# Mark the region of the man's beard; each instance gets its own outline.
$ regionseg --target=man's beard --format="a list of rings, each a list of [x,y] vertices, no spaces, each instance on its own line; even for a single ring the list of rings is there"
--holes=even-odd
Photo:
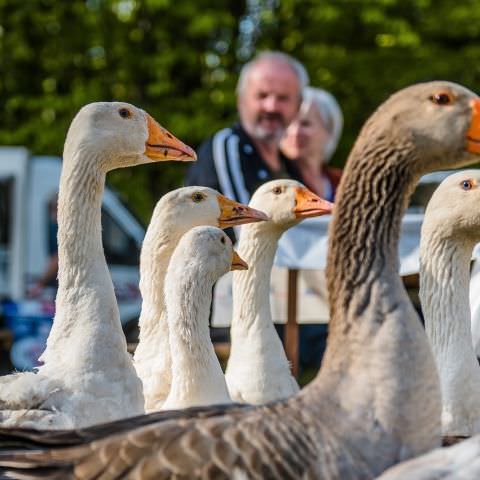
[[[263,114],[258,116],[254,125],[250,133],[253,138],[257,140],[264,141],[279,142],[285,132],[286,128],[284,120],[282,116],[278,114]],[[262,118],[278,119],[282,124],[274,130],[268,130],[263,127],[260,123]]]

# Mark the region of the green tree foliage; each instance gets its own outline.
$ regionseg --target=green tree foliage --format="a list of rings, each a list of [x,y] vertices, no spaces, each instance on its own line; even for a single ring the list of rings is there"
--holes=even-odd
[[[257,47],[283,50],[295,56],[306,65],[311,77],[311,84],[330,90],[337,98],[345,115],[345,128],[340,147],[334,158],[334,163],[342,165],[362,124],[375,108],[392,93],[401,88],[417,82],[443,79],[458,82],[478,91],[480,83],[480,2],[473,0],[458,2],[441,0],[278,0],[276,8],[263,8],[261,35],[257,42]]]
[[[180,1],[166,0],[71,0],[64,2],[53,0],[30,0],[24,3],[13,0],[0,0],[0,103],[3,109],[0,124],[0,145],[24,145],[37,154],[61,154],[66,131],[73,116],[83,104],[101,100],[121,100],[133,103],[149,111],[157,120],[181,139],[194,146],[213,131],[224,126],[234,115],[234,87],[236,78],[238,23],[245,11],[245,4],[236,0],[216,0],[215,5],[209,0]],[[153,206],[162,193],[181,184],[185,169],[177,163],[164,163],[112,172],[107,179],[120,190],[134,210],[145,220],[149,219]]]
[[[35,153],[60,155],[67,127],[76,111],[85,103],[100,100],[126,100],[144,108],[181,139],[195,147],[207,136],[231,122],[236,117],[234,88],[240,65],[257,49],[280,49],[292,54],[304,62],[311,76],[311,83],[329,90],[337,96],[345,115],[345,133],[334,161],[341,166],[362,123],[375,107],[392,92],[411,83],[439,78],[460,82],[475,90],[480,81],[480,3],[474,0],[453,3],[447,0],[201,0],[72,0],[61,2],[54,0],[0,0],[0,144],[25,145]],[[162,193],[181,184],[184,172],[181,165],[170,163],[112,172],[108,180],[120,190],[136,213],[147,221],[154,204]]]

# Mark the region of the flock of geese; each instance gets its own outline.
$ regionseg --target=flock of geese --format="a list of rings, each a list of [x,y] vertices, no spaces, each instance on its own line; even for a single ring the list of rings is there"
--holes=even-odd
[[[472,345],[468,291],[470,259],[474,245],[480,240],[480,171],[468,170],[449,176],[433,195],[425,214],[421,246],[420,294],[425,317],[425,332],[398,276],[397,247],[402,216],[419,177],[428,172],[478,162],[480,153],[480,98],[460,85],[447,82],[417,84],[393,94],[366,122],[349,157],[339,189],[330,230],[327,276],[331,313],[327,351],[317,378],[301,390],[293,378],[281,344],[273,327],[268,299],[269,280],[277,242],[284,231],[305,218],[330,213],[333,207],[294,180],[277,180],[261,185],[247,206],[231,201],[209,187],[184,187],[164,195],[155,208],[142,248],[140,289],[143,297],[139,345],[132,360],[128,352],[102,247],[100,212],[106,173],[112,169],[165,160],[195,161],[195,153],[163,128],[144,111],[125,103],[95,103],[83,107],[74,119],[67,134],[59,196],[59,282],[54,323],[38,371],[11,374],[0,378],[0,478],[35,479],[300,479],[479,479],[480,471],[480,395],[480,369]],[[233,284],[232,346],[225,375],[222,371],[209,338],[208,322],[214,282],[229,270],[235,270]],[[221,228],[244,224],[237,253]],[[439,448],[444,443],[462,442],[450,447]]]

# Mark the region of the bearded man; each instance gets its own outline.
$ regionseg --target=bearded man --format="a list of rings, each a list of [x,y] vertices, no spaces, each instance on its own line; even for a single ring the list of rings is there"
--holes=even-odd
[[[308,84],[308,75],[303,65],[289,55],[279,52],[262,52],[244,66],[240,73],[236,90],[239,122],[229,128],[222,129],[204,142],[197,151],[198,159],[189,169],[186,179],[186,185],[200,185],[214,188],[230,198],[246,204],[255,190],[263,183],[278,178],[292,178],[299,179],[299,175],[293,163],[289,162],[279,151],[279,142],[289,124],[295,117],[300,106],[303,88]]]

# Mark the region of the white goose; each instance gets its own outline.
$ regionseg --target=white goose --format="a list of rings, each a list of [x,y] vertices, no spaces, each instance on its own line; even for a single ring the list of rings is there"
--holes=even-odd
[[[56,301],[56,314],[38,372],[13,374],[0,379],[0,420],[3,425],[17,425],[41,428],[58,428],[79,427],[140,414],[144,411],[142,388],[126,348],[113,287],[104,256],[101,237],[101,205],[106,173],[112,169],[162,160],[195,160],[195,153],[161,127],[144,111],[125,103],[92,103],[82,108],[73,120],[66,137],[58,203],[59,285]]]
[[[233,311],[231,329],[231,350],[225,375],[229,391],[233,400],[241,403],[260,404],[288,397],[298,392],[299,387],[293,376],[281,342],[277,334],[272,320],[269,298],[270,279],[273,262],[279,239],[286,230],[298,223],[304,218],[331,213],[332,204],[318,197],[295,180],[273,180],[259,187],[252,197],[249,206],[262,209],[271,219],[266,222],[242,226],[238,252],[250,266],[249,271],[233,273]]]
[[[336,199],[334,218],[331,226],[327,275],[331,312],[329,339],[321,370],[314,381],[293,397],[259,406],[217,406],[155,413],[88,429],[51,434],[14,429],[0,429],[0,473],[11,478],[43,478],[47,475],[82,480],[140,478],[144,480],[163,478],[259,478],[349,480],[373,479],[392,465],[427,452],[440,444],[440,387],[433,356],[424,331],[398,276],[397,248],[402,215],[418,178],[427,172],[476,162],[480,154],[480,98],[465,88],[449,82],[431,82],[412,86],[398,92],[377,109],[364,126],[349,157]]]
[[[480,477],[480,434],[456,445],[445,448],[439,448],[413,459],[398,464],[384,472],[377,480],[478,480]]]
[[[465,437],[480,432],[480,369],[472,343],[469,297],[470,262],[474,245],[480,241],[480,170],[468,170],[451,175],[442,182],[433,195],[427,207],[422,228],[420,260],[420,295],[427,334],[431,343],[440,377],[442,392],[442,434],[447,437]]]
[[[138,375],[142,381],[146,411],[155,411],[161,409],[170,391],[172,370],[169,343],[169,333],[164,296],[163,296],[165,277],[170,258],[182,235],[195,226],[206,225],[224,228],[245,223],[265,220],[269,218],[263,213],[228,199],[214,190],[207,187],[192,186],[178,189],[170,192],[162,197],[155,207],[142,247],[140,265],[140,288],[143,300],[141,313],[139,321],[140,331],[139,343],[134,355],[134,364]]]
[[[217,358],[210,338],[208,322],[212,297],[212,290],[216,281],[229,270],[247,270],[247,265],[233,249],[230,239],[218,227],[195,227],[182,237],[171,258],[165,280],[165,300],[167,312],[172,363],[172,380],[170,392],[163,406],[164,410],[229,403],[230,399],[223,372]]]

